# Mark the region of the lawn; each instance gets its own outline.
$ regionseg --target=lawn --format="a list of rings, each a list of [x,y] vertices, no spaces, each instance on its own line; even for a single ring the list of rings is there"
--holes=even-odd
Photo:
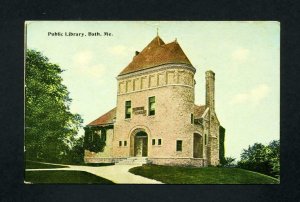
[[[55,165],[45,164],[41,162],[30,161],[26,161],[25,164],[25,168],[28,169],[44,169],[59,168],[66,168],[69,166],[65,166]]]
[[[28,169],[43,169],[60,168],[66,168],[69,166],[56,165],[46,164],[42,162],[33,161],[29,161],[29,160],[25,162],[25,168]],[[94,167],[98,167],[114,165],[114,163],[76,163],[78,164],[70,163],[65,163],[63,164],[75,165],[90,166]]]
[[[70,171],[62,170],[56,171],[58,170],[54,170],[52,171],[26,171],[25,174],[25,180],[26,182],[30,182],[34,184],[58,183],[71,184],[114,184],[113,182],[108,180],[86,172],[82,171]]]
[[[262,174],[250,171],[237,168],[206,167],[200,168],[182,167],[170,166],[148,165],[143,165],[143,166],[132,168],[128,171],[134,174],[143,176],[148,178],[157,180],[167,184],[279,184],[279,180]]]

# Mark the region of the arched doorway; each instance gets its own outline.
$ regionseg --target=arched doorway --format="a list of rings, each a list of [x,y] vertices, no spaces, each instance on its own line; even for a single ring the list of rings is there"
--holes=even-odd
[[[193,152],[193,157],[196,158],[203,158],[203,139],[201,135],[197,133],[194,133],[194,137]]]
[[[148,136],[146,132],[142,131],[138,131],[138,132],[131,135],[131,156],[142,157],[144,157],[148,156]]]

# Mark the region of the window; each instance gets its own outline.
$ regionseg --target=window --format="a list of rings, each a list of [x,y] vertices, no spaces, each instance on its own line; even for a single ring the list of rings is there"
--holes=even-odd
[[[176,145],[176,151],[182,151],[182,140],[177,140]]]
[[[158,139],[158,145],[161,145],[161,139]]]
[[[155,145],[155,139],[152,139],[152,145]]]
[[[119,146],[122,146],[122,141],[119,141]]]
[[[124,141],[124,146],[127,146],[127,141]]]
[[[207,145],[207,134],[205,134],[205,145]]]
[[[149,110],[149,116],[154,115],[155,115],[155,96],[151,97],[149,97],[149,107],[148,112]]]
[[[126,101],[125,104],[125,118],[131,118],[131,101]]]
[[[191,124],[195,123],[194,122],[194,117],[192,113],[191,115]]]

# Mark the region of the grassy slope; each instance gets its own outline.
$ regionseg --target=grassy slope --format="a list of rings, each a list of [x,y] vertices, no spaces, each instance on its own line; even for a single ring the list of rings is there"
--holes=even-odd
[[[26,170],[27,169],[41,169],[58,168],[66,168],[69,166],[56,165],[46,164],[42,162],[33,161],[27,160],[25,163]],[[80,163],[76,164],[72,163],[63,163],[61,164],[75,165],[90,166],[94,167],[98,167],[114,165],[114,163]]]
[[[254,172],[236,168],[221,168],[215,167],[193,168],[181,167],[169,166],[147,165],[143,165],[143,166],[130,169],[129,171],[134,174],[157,180],[167,184],[278,184],[280,180],[258,173]]]
[[[69,171],[61,170],[59,171],[26,171],[25,174],[25,181],[30,182],[35,184],[44,183],[63,183],[82,184],[114,184],[113,182],[108,180],[104,178],[99,177],[89,173],[81,171]]]
[[[41,163],[40,162],[26,161],[25,164],[25,168],[28,169],[42,169],[57,168],[67,168],[68,166],[53,165]]]

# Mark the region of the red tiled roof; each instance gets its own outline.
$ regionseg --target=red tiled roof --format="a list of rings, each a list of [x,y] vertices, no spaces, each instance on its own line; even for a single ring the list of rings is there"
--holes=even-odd
[[[197,119],[201,118],[201,117],[205,111],[206,110],[206,106],[205,105],[201,105],[199,106],[195,104],[194,109],[194,117]]]
[[[113,122],[113,120],[116,116],[116,107],[114,108],[108,112],[101,116],[87,125],[91,126],[101,125],[112,124]]]
[[[119,75],[130,73],[141,70],[160,65],[164,64],[175,63],[191,64],[189,60],[183,51],[180,46],[176,41],[166,44],[163,41],[159,36],[157,36],[137,55],[133,58],[132,62],[126,67],[123,70]]]

